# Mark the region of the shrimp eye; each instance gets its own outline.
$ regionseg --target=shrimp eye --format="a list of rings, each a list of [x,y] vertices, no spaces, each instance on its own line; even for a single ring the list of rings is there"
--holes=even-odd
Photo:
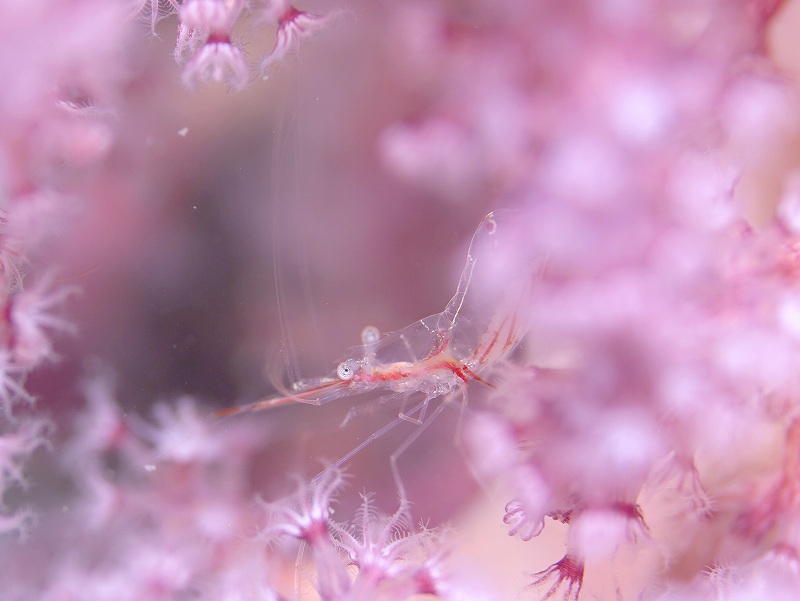
[[[362,344],[367,345],[371,345],[377,343],[380,338],[380,332],[377,327],[373,326],[367,326],[362,329],[361,336]]]
[[[350,362],[341,362],[337,367],[336,372],[337,376],[340,380],[347,381],[352,379],[355,375],[355,371],[353,367]]]

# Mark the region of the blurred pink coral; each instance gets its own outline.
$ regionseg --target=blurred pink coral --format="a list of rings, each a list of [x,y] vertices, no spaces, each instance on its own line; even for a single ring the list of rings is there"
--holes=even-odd
[[[458,545],[477,497],[474,483],[453,458],[447,408],[458,407],[458,441],[486,495],[496,530],[531,552],[517,580],[493,576],[489,562],[468,569],[502,593],[533,599],[699,600],[794,599],[800,571],[800,183],[795,154],[799,118],[796,84],[772,59],[771,27],[791,4],[776,0],[516,1],[357,3],[350,6],[280,0],[46,0],[0,7],[5,83],[0,116],[0,532],[29,535],[25,542],[3,535],[0,575],[10,599],[83,600],[169,599],[398,601],[422,595],[451,601],[489,597],[459,567]],[[460,364],[425,373],[422,384],[340,394],[324,407],[285,407],[265,415],[215,420],[199,398],[221,402],[262,398],[264,338],[280,347],[289,390],[304,379],[318,352],[330,361],[366,323],[416,326],[393,335],[392,375],[425,361],[414,345],[440,336],[449,317]],[[286,476],[304,473],[324,456],[333,466],[286,497]],[[456,287],[467,294],[442,314],[416,321]],[[346,457],[347,481],[379,483],[373,493],[350,494],[336,457]],[[178,76],[159,37],[175,26]],[[383,376],[366,342],[358,349],[375,383]],[[464,252],[477,222],[493,227],[492,244],[481,227],[463,273]],[[242,94],[222,97],[202,87],[219,82]],[[251,78],[253,56],[266,83]],[[401,493],[395,513],[380,510]],[[97,369],[95,355],[115,366]],[[504,218],[480,222],[490,210]]]
[[[73,332],[75,327],[67,320],[54,313],[68,297],[77,291],[74,287],[54,285],[55,276],[51,273],[43,276],[39,281],[12,297],[9,310],[12,335],[9,342],[16,365],[29,369],[37,366],[44,360],[55,356],[50,337],[52,331]]]
[[[0,102],[4,122],[0,136],[0,292],[4,309],[0,337],[0,465],[0,518],[4,529],[24,529],[32,513],[19,502],[9,503],[8,498],[17,485],[29,482],[21,467],[45,441],[47,421],[30,411],[35,397],[25,386],[30,372],[56,357],[51,338],[59,331],[74,331],[71,322],[60,315],[62,302],[75,289],[55,282],[54,273],[40,263],[53,239],[62,233],[71,214],[76,180],[96,166],[108,153],[114,133],[106,114],[90,111],[90,105],[113,97],[119,65],[117,52],[125,38],[128,27],[123,8],[90,0],[70,3],[50,1],[35,5],[9,5],[2,8],[3,51],[0,55],[0,68],[7,76],[7,91]],[[27,402],[25,407],[14,406],[21,400]]]

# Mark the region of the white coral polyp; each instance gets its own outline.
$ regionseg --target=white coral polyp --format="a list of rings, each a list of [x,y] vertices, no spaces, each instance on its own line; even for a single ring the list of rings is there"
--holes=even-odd
[[[275,20],[278,26],[275,42],[272,50],[264,59],[261,64],[261,70],[265,79],[270,78],[270,70],[273,65],[283,59],[290,51],[298,46],[301,40],[323,26],[328,19],[325,17],[289,8],[277,16],[271,12],[266,16],[267,20]]]
[[[201,48],[197,52],[187,64],[183,72],[183,83],[188,87],[193,88],[201,84],[210,82],[225,83],[235,90],[241,90],[247,85],[249,78],[249,68],[246,60],[241,50],[229,42],[212,42],[207,43]]]
[[[211,31],[228,31],[241,10],[241,2],[237,0],[188,0],[182,7],[180,13],[181,23],[193,29]]]

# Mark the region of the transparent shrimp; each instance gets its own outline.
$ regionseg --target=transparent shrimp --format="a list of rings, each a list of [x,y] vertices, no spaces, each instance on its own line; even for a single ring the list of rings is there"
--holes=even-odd
[[[511,290],[494,291],[488,295],[483,291],[473,291],[477,264],[485,263],[487,269],[499,272],[495,280],[504,277],[495,262],[503,228],[513,212],[509,210],[491,212],[481,222],[472,239],[456,293],[441,313],[424,318],[398,331],[383,335],[373,325],[362,329],[360,355],[343,360],[329,376],[300,380],[282,394],[243,405],[215,411],[214,415],[223,416],[266,409],[299,402],[320,405],[345,396],[353,396],[379,389],[400,393],[422,393],[428,401],[456,390],[471,380],[488,384],[479,374],[505,356],[519,344],[527,329],[524,317],[519,310],[526,293],[526,278],[505,282]],[[486,313],[486,304],[498,305],[483,323],[479,316]],[[493,285],[484,278],[483,285]]]
[[[370,436],[330,467],[339,467],[370,443],[403,421],[423,425],[430,401],[462,390],[471,380],[492,386],[481,374],[506,357],[520,342],[528,329],[524,309],[533,279],[533,270],[524,265],[509,265],[509,244],[513,244],[512,210],[500,210],[488,214],[480,223],[472,238],[455,294],[442,312],[422,319],[398,331],[383,335],[372,325],[361,331],[361,345],[357,354],[339,363],[333,373],[321,378],[300,380],[282,394],[240,406],[218,410],[214,415],[225,416],[299,403],[321,405],[337,399],[377,391],[404,396],[404,404],[398,417]],[[421,433],[419,429],[393,456],[393,461]],[[414,394],[422,397],[405,412],[405,402]],[[429,417],[428,423],[443,409],[443,402]],[[404,490],[393,466],[401,497]]]

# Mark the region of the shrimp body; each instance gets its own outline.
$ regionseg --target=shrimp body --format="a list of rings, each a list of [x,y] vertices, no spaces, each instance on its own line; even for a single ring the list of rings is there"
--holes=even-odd
[[[297,402],[320,405],[341,397],[358,395],[377,390],[384,390],[401,395],[419,393],[424,396],[423,404],[437,397],[455,392],[472,380],[491,385],[478,374],[508,355],[519,343],[526,332],[526,322],[519,310],[526,300],[531,278],[524,274],[513,282],[513,295],[502,295],[502,302],[494,303],[488,320],[480,319],[488,312],[467,298],[477,263],[484,262],[490,271],[494,266],[488,257],[497,243],[498,233],[505,225],[505,217],[501,223],[497,220],[509,211],[491,213],[483,219],[473,237],[456,293],[443,312],[420,320],[403,329],[381,337],[377,329],[371,326],[364,328],[359,356],[349,358],[338,365],[334,373],[322,378],[298,381],[283,395],[268,398],[245,405],[216,411],[215,415],[228,415],[264,409]]]
[[[459,363],[445,352],[415,363],[404,361],[396,362],[388,365],[361,371],[357,376],[363,382],[382,386],[394,392],[401,393],[421,392],[430,399],[449,393],[470,380]]]
[[[341,397],[358,395],[381,389],[400,394],[421,393],[429,400],[452,392],[464,385],[472,379],[485,383],[468,364],[458,361],[447,348],[445,343],[420,361],[399,361],[383,364],[368,363],[363,359],[351,359],[339,364],[338,373],[343,366],[350,366],[354,373],[350,379],[342,379],[339,374],[315,380],[307,380],[296,383],[288,394],[265,399],[241,406],[228,408],[215,412],[217,416],[230,415],[248,411],[254,411],[297,402],[320,405]]]

